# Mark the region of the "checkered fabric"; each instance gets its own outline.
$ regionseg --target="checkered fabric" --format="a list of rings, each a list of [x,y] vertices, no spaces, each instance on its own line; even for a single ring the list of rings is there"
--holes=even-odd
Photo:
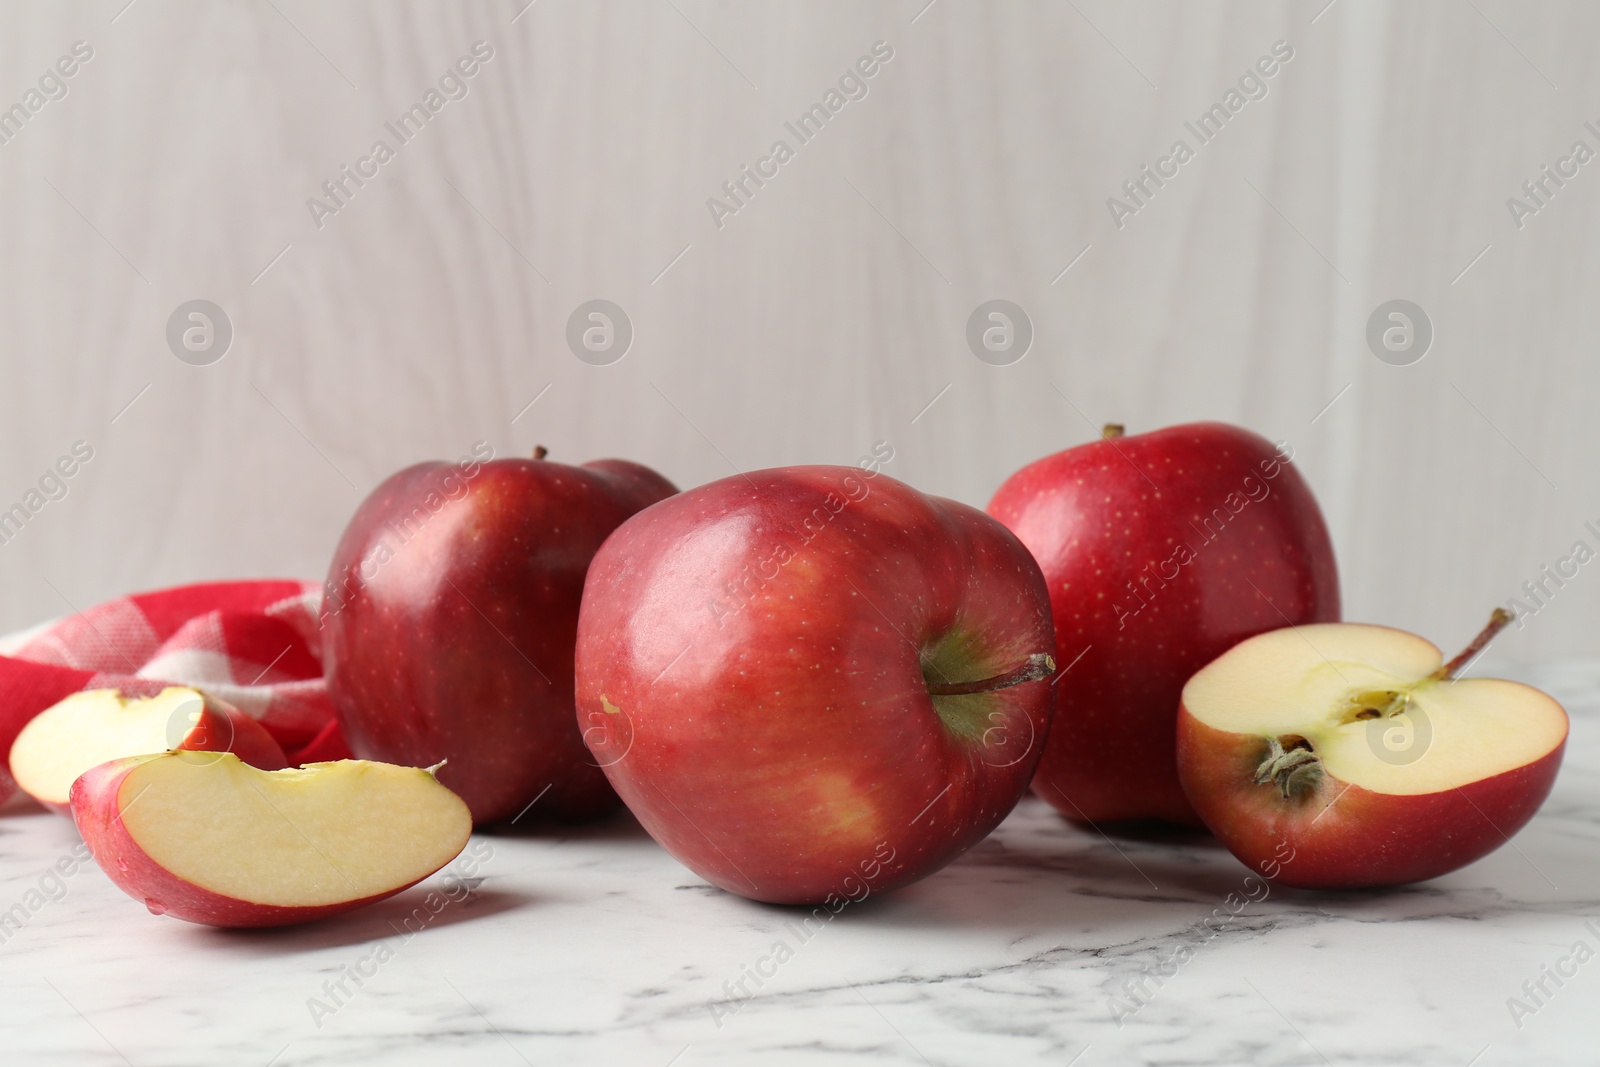
[[[152,695],[169,685],[189,685],[231,704],[260,721],[281,745],[292,764],[350,756],[337,729],[323,676],[317,618],[322,594],[318,584],[292,580],[255,580],[197,584],[121,597],[0,641],[0,752],[7,753],[18,732],[34,716],[76,690],[116,687],[128,695]],[[0,801],[15,791],[8,772],[0,770]]]

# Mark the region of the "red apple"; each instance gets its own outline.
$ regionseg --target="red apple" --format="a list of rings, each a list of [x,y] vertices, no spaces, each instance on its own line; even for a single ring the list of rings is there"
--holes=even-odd
[[[355,758],[355,754],[350,751],[337,719],[330,719],[325,725],[311,740],[288,756],[289,762],[295,765],[302,765],[315,762],[334,762],[340,760]]]
[[[1182,686],[1191,674],[1246,637],[1286,625],[1338,620],[1340,607],[1334,555],[1323,518],[1305,482],[1289,462],[1292,452],[1243,429],[1219,423],[1195,423],[1128,437],[1112,425],[1102,438],[1039,460],[1012,475],[993,496],[987,511],[1015,532],[1039,562],[1048,584],[1063,676],[1057,683],[1057,718],[1032,788],[1069,818],[1089,823],[1154,820],[1198,827],[1199,821],[1179,785],[1175,761],[1175,723]]]
[[[1463,866],[1500,847],[1530,819],[1551,790],[1564,750],[1569,720],[1559,703],[1536,689],[1505,680],[1454,678],[1511,616],[1501,610],[1468,649],[1446,665],[1434,644],[1404,631],[1371,625],[1332,624],[1280,629],[1243,642],[1197,673],[1184,688],[1178,722],[1178,768],[1187,794],[1211,830],[1242,861],[1283,885],[1326,889],[1389,886],[1433,878]]]
[[[516,817],[538,799],[542,815],[580,819],[613,808],[618,800],[584,749],[573,711],[573,653],[578,611],[586,571],[601,542],[628,516],[676,492],[670,482],[643,466],[619,460],[601,460],[577,466],[548,462],[541,448],[534,458],[420,464],[397,473],[378,486],[357,510],[335,552],[324,602],[323,645],[329,692],[350,750],[362,758],[415,766],[445,763],[440,780],[463,797],[479,825]]]
[[[628,806],[660,844],[706,880],[731,892],[774,903],[834,902],[893,889],[937,871],[989,833],[1024,794],[1049,725],[1052,636],[1047,595],[1037,566],[1016,538],[982,512],[855,468],[803,465],[725,478],[674,497],[623,523],[596,555],[582,601],[577,648],[578,711],[591,750]]]
[[[70,814],[70,792],[73,782],[88,769],[116,758],[175,750],[231,752],[249,764],[269,771],[286,767],[286,757],[278,744],[259,722],[225,702],[188,687],[168,687],[152,698],[126,698],[116,689],[87,690],[70,695],[33,718],[19,734],[10,751],[10,766],[18,787],[46,807],[65,815]]]
[[[436,872],[461,852],[470,837],[471,821],[466,805],[425,770],[358,761],[312,764],[304,768],[266,772],[248,766],[229,753],[177,752],[117,759],[88,770],[72,787],[72,812],[85,843],[111,880],[153,912],[217,927],[277,926],[324,917],[384,899]]]

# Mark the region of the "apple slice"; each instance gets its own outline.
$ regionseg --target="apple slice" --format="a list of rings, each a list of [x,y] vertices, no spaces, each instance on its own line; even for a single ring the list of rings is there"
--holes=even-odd
[[[1534,688],[1504,680],[1454,678],[1512,617],[1499,611],[1464,653],[1446,664],[1437,646],[1405,631],[1367,624],[1326,624],[1280,629],[1244,641],[1195,674],[1184,687],[1178,719],[1177,755],[1180,780],[1197,813],[1238,859],[1283,885],[1316,888],[1351,888],[1395,885],[1437,877],[1482,857],[1504,843],[1531,818],[1553,786],[1568,735],[1568,715],[1554,699]]]
[[[395,894],[442,868],[463,850],[472,829],[467,805],[426,770],[353,759],[269,772],[248,766],[231,753],[174,752],[113,760],[87,771],[72,787],[72,811],[79,830],[99,865],[121,889],[145,903],[150,911],[208,925],[231,927],[286,925],[343,912]]]
[[[283,750],[259,722],[230,705],[189,687],[168,687],[152,698],[126,698],[116,689],[87,690],[70,695],[33,718],[19,734],[10,751],[10,768],[18,786],[41,804],[63,815],[70,815],[70,790],[74,781],[88,769],[116,758],[174,750],[231,751],[249,764],[271,771],[288,765]]]

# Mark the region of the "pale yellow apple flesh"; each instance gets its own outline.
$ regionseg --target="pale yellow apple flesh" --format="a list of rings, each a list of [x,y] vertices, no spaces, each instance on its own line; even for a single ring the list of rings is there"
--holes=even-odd
[[[1379,793],[1413,796],[1457,788],[1530,763],[1550,753],[1566,736],[1567,718],[1559,703],[1540,691],[1511,681],[1491,679],[1428,680],[1444,661],[1434,644],[1402,630],[1362,624],[1322,624],[1281,629],[1245,641],[1197,673],[1183,690],[1186,713],[1215,730],[1272,738],[1304,738],[1330,777]],[[1391,752],[1414,744],[1417,755],[1385,758],[1385,745],[1392,736]]]
[[[178,742],[168,734],[193,726],[200,716],[204,700],[197,691],[184,687],[168,687],[156,696],[147,698],[124,697],[115,689],[90,690],[72,694],[33,718],[18,735],[9,755],[12,774],[21,790],[44,803],[63,806],[68,802],[71,785],[81,773],[104,762],[123,757],[164,751]]]
[[[462,850],[471,835],[471,817],[463,801],[423,769],[352,760],[267,772],[252,767],[227,754],[175,753],[129,771],[116,796],[123,827],[150,860],[177,878],[221,896],[270,906],[306,908],[382,896],[442,868]]]

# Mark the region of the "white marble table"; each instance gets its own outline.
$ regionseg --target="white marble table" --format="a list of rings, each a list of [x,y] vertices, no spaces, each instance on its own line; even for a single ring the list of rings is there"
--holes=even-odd
[[[1600,960],[1576,965],[1574,942],[1600,947],[1600,664],[1519,672],[1562,698],[1575,718],[1566,766],[1552,798],[1514,845],[1433,884],[1387,893],[1317,894],[1277,890],[1207,933],[1198,924],[1246,886],[1247,870],[1214,845],[1106,838],[1066,826],[1039,802],[1027,801],[991,838],[954,866],[900,893],[847,908],[804,941],[794,932],[802,913],[751,903],[712,889],[665,854],[627,816],[579,834],[475,837],[484,879],[470,893],[438,877],[398,898],[323,924],[265,932],[221,932],[149,915],[89,864],[30,898],[48,869],[78,842],[70,822],[30,808],[0,814],[0,911],[22,903],[27,925],[1,931],[0,1062],[146,1065],[479,1064],[590,1064],[695,1067],[702,1064],[1395,1064],[1465,1066],[1598,1062]],[[1542,977],[1551,995],[1515,1020],[1507,1002]],[[769,973],[745,1003],[728,1002],[726,987],[757,969]],[[1132,1008],[1124,983],[1144,980],[1144,1005],[1117,1024],[1113,998]],[[428,915],[428,889],[461,898]],[[1169,964],[1187,938],[1194,956],[1179,968]],[[775,966],[770,953],[781,938],[793,955]],[[1543,968],[1577,972],[1558,987]],[[429,922],[399,926],[420,905]]]

